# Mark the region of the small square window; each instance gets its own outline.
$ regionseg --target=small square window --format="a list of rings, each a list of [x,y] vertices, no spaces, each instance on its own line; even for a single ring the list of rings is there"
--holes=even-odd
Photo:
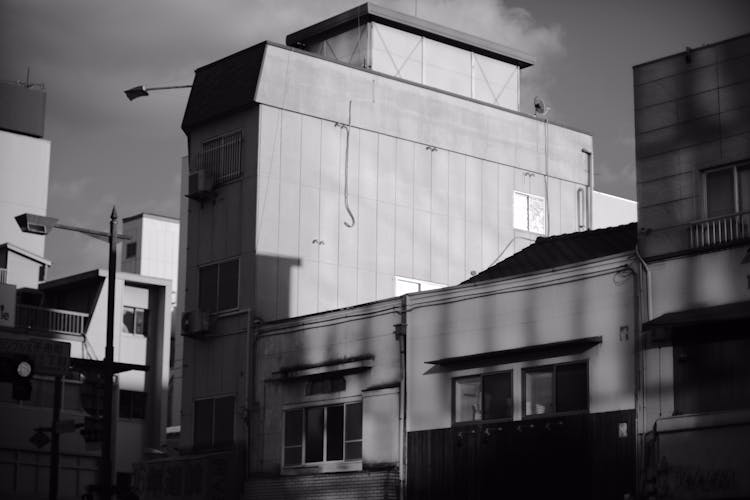
[[[238,308],[238,295],[239,261],[236,259],[225,262],[204,266],[199,269],[199,305],[200,309],[208,312],[216,312]]]
[[[126,333],[139,334],[144,336],[148,336],[148,310],[140,308],[125,306],[123,310],[122,331]]]
[[[136,256],[137,250],[137,242],[131,242],[126,244],[126,248],[125,255],[126,258],[131,258]]]
[[[546,214],[545,199],[541,197],[529,194],[514,191],[513,198],[513,222],[514,228],[539,234],[545,234],[545,224]]]

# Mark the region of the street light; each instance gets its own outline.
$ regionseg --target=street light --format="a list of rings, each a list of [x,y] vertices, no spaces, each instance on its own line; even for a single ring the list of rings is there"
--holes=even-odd
[[[110,223],[109,232],[98,231],[69,225],[59,224],[57,219],[50,217],[31,214],[22,214],[16,217],[16,221],[23,232],[42,235],[47,235],[52,229],[57,228],[82,233],[109,242],[109,248],[107,323],[105,356],[102,366],[102,373],[104,381],[104,437],[102,447],[102,456],[101,484],[100,494],[103,499],[111,499],[113,479],[112,445],[114,425],[113,416],[113,377],[115,369],[113,352],[114,308],[116,269],[117,254],[116,247],[117,240],[129,240],[130,237],[116,233],[118,215],[114,206],[110,216]],[[52,452],[50,479],[50,498],[56,498],[57,492],[59,468],[59,453]],[[59,441],[59,433],[53,431],[53,449],[57,448],[55,441]],[[56,381],[56,391],[58,386],[57,376]]]
[[[173,89],[190,88],[193,86],[191,85],[163,86],[157,87],[146,87],[142,85],[138,85],[124,91],[125,94],[130,101],[140,97],[149,96],[149,91]]]

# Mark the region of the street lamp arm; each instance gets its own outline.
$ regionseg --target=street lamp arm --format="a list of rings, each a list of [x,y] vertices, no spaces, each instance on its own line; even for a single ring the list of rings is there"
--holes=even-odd
[[[56,223],[54,226],[54,228],[66,230],[81,233],[104,241],[108,241],[110,235],[109,232],[94,230],[80,227],[76,226],[72,226],[64,224]],[[118,234],[116,236],[117,240],[128,241],[132,239],[130,236]]]
[[[131,101],[137,98],[147,96],[149,95],[149,91],[160,90],[191,88],[193,85],[185,85],[161,86],[147,87],[143,85],[138,85],[124,91],[127,98]]]

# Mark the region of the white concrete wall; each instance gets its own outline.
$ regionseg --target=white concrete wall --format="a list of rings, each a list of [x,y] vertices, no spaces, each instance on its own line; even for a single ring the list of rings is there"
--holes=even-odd
[[[15,220],[15,216],[24,213],[46,215],[49,179],[50,144],[48,140],[30,137],[0,130],[0,243],[9,242],[40,256],[44,256],[45,238],[21,232]]]
[[[360,306],[353,309],[336,311],[292,319],[261,327],[256,346],[257,362],[255,373],[254,430],[251,453],[251,469],[255,472],[278,472],[281,462],[284,409],[297,406],[312,406],[357,401],[363,401],[363,463],[394,464],[398,462],[398,438],[400,363],[399,343],[394,334],[394,324],[400,322],[400,299],[394,299]],[[346,389],[340,392],[305,396],[306,379],[277,381],[279,368],[328,362],[364,355],[374,355],[372,367],[362,372],[345,375]],[[367,390],[385,385],[391,388],[372,391]]]
[[[615,226],[637,222],[637,215],[638,205],[636,201],[631,200],[597,191],[593,191],[592,224],[592,229],[597,229]]]
[[[576,360],[588,360],[590,412],[634,409],[633,343],[635,332],[634,288],[635,278],[625,267],[628,263],[627,257],[613,257],[554,272],[423,293],[408,296],[407,367],[408,431],[416,431],[450,427],[452,422],[452,378],[512,369],[514,420],[522,417],[522,368]],[[440,359],[577,339],[601,335],[603,342],[581,353],[546,359],[459,370],[440,368],[426,362]]]

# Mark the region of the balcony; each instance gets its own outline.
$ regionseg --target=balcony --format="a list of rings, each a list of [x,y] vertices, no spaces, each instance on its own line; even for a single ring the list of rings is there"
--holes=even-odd
[[[16,305],[16,327],[30,329],[37,331],[75,335],[84,335],[89,314],[72,311],[56,309],[20,304]]]
[[[735,242],[743,241],[750,238],[750,211],[745,211],[727,215],[714,217],[693,221],[689,226],[690,249],[701,249],[729,245]]]
[[[242,172],[241,163],[242,134],[238,132],[211,140],[203,144],[203,150],[199,153],[190,156],[189,167],[189,172],[194,173],[200,171],[205,171],[214,186],[223,184],[240,177]]]

